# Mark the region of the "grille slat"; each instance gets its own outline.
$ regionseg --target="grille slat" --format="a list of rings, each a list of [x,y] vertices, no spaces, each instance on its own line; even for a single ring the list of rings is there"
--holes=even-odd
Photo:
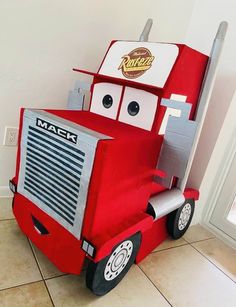
[[[43,161],[42,161],[33,155],[28,152],[27,154],[26,161],[31,163],[44,170],[50,173],[58,179],[63,178],[63,180],[66,180],[66,184],[67,184],[69,188],[70,184],[69,185],[68,180],[69,182],[74,185],[70,187],[75,190],[77,189],[75,188],[79,185],[78,182],[80,182],[80,177],[77,178],[77,183],[72,175],[73,178],[69,177],[70,175],[67,173],[55,168],[51,165]],[[59,176],[55,175],[58,174]]]
[[[63,167],[65,167],[69,169],[69,170],[74,172],[76,173],[79,171],[71,164],[69,164],[61,159],[62,158],[58,158],[58,155],[55,155],[52,150],[52,154],[49,152],[41,148],[36,145],[35,146],[35,142],[33,143],[28,141],[27,144],[29,149],[30,148],[39,151],[41,153],[41,157],[43,153],[46,156],[42,156],[48,160],[52,161],[54,160],[63,165]],[[82,166],[79,167],[82,168]],[[81,172],[80,173],[81,175]]]
[[[28,191],[31,194],[37,198],[45,204],[51,209],[55,212],[61,217],[65,220],[71,225],[73,225],[74,218],[73,220],[73,218],[69,219],[69,218],[65,216],[53,206],[53,202],[49,199],[49,201],[47,201],[47,197],[41,195],[39,191],[38,193],[36,188],[35,190],[35,187],[30,185],[31,184],[25,183],[25,185],[24,189]]]
[[[73,215],[69,212],[68,212],[62,208],[56,203],[47,195],[41,193],[41,189],[40,191],[34,184],[25,181],[25,187],[27,187],[34,191],[39,196],[36,196],[42,200],[43,199],[45,199],[49,204],[50,202],[51,206],[48,206],[53,210],[55,210],[55,212],[61,212],[62,215],[68,217],[72,223],[74,220],[74,219]]]
[[[74,214],[75,212],[73,209],[73,205],[68,206],[69,204],[68,202],[63,200],[62,198],[60,199],[58,198],[58,194],[57,194],[47,187],[47,185],[46,185],[39,180],[33,177],[32,174],[29,178],[29,176],[26,172],[25,181],[25,182],[29,182],[30,184],[34,186],[44,195],[46,195],[57,202],[57,206],[61,208],[64,208],[71,213]]]
[[[46,176],[36,172],[30,168],[29,168],[27,164],[26,169],[26,174],[30,176],[31,176],[31,174],[36,178],[44,182],[57,191],[57,193],[61,194],[63,198],[63,196],[64,196],[74,204],[76,204],[77,203],[78,195],[75,194],[75,197],[73,197],[62,189],[60,183],[54,180],[54,181],[50,178],[51,177],[46,175]],[[56,185],[54,184],[55,182],[56,184]],[[77,207],[75,206],[74,206],[75,208]]]
[[[54,149],[52,146],[46,146],[48,145],[35,139],[29,136],[28,139],[32,145],[32,142],[38,145],[34,145],[37,149],[48,155],[61,163],[65,163],[64,160],[68,162],[72,165],[79,167],[81,169],[82,169],[83,165],[71,159],[67,156],[66,156],[59,151]],[[57,158],[55,158],[55,156],[60,157],[59,159]],[[38,147],[36,146],[40,146]]]
[[[56,167],[59,171],[62,170],[64,172],[69,174],[69,175],[77,180],[81,179],[80,178],[81,173],[82,172],[78,171],[78,175],[77,175],[73,173],[69,170],[67,169],[63,166],[47,158],[47,156],[42,155],[38,152],[29,147],[28,146],[27,150],[30,154],[31,153],[35,155],[35,159],[37,158],[40,162],[44,164],[45,163],[49,163],[49,165],[51,164]]]
[[[60,177],[46,169],[41,166],[40,165],[41,169],[37,167],[36,163],[34,161],[33,165],[28,159],[26,169],[29,168],[31,169],[28,171],[34,171],[38,174],[42,174],[44,176],[48,178],[53,182],[54,181],[58,186],[67,191],[67,192],[75,197],[77,197],[78,196],[79,188],[80,185],[78,183],[77,187],[76,187],[69,185],[69,183],[63,180]]]

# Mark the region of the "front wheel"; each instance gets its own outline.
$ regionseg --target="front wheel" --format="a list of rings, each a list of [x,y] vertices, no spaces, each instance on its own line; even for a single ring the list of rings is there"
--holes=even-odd
[[[86,284],[89,289],[96,295],[101,296],[105,294],[114,288],[122,279],[126,274],[134,262],[141,243],[141,235],[142,234],[138,233],[120,243],[114,248],[111,254],[103,259],[97,263],[90,261],[87,269],[86,278]]]
[[[173,239],[178,239],[184,235],[184,234],[187,230],[191,222],[194,213],[195,203],[194,199],[186,199],[184,203],[181,207],[174,211],[169,214],[167,220],[167,228],[168,232]]]

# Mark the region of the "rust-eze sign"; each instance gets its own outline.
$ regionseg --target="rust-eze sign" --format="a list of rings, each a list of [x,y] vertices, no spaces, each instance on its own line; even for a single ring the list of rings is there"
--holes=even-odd
[[[122,57],[122,61],[118,69],[121,69],[122,73],[126,78],[130,79],[134,79],[139,77],[145,73],[151,67],[152,63],[155,58],[151,53],[149,49],[142,47],[140,47],[133,50],[128,54]]]
[[[128,41],[116,41],[111,46],[106,55],[101,67],[98,72],[101,74],[109,76],[142,83],[148,85],[152,85],[161,88],[163,88],[171,72],[179,53],[179,47],[174,44]]]

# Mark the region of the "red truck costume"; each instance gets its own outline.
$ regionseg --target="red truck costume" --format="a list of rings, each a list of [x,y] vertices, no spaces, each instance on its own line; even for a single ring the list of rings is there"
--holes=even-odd
[[[194,201],[198,199],[200,193],[183,183],[198,125],[195,120],[200,93],[209,57],[184,45],[176,44],[123,41],[113,41],[110,45],[103,61],[97,73],[73,69],[93,76],[89,110],[43,110],[25,109],[21,110],[19,145],[17,159],[16,175],[10,183],[14,194],[13,210],[20,227],[25,234],[60,270],[67,273],[80,274],[85,258],[90,258],[86,278],[88,287],[97,295],[103,295],[113,288],[124,276],[134,261],[139,262],[170,235],[177,239],[188,229],[194,210]]]

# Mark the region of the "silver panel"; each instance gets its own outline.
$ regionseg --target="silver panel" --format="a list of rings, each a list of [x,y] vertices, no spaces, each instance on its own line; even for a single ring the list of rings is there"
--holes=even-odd
[[[80,110],[84,109],[84,107],[85,93],[90,91],[91,85],[92,84],[85,82],[77,80],[75,84],[74,89],[69,91],[68,99],[67,104],[67,109],[72,110]]]
[[[62,225],[76,237],[80,238],[81,231],[88,190],[97,144],[100,139],[110,139],[110,137],[100,134],[81,126],[51,114],[44,111],[27,109],[24,113],[21,144],[21,159],[19,179],[18,192],[25,196],[41,209],[48,214]],[[66,139],[64,134],[60,135],[56,134],[54,130],[47,130],[41,126],[36,126],[37,119],[50,123],[47,128],[51,125],[59,128],[60,132],[65,131],[76,136],[76,142]]]
[[[151,205],[155,213],[155,220],[156,220],[164,216],[177,209],[184,203],[185,199],[182,193],[179,189],[171,189],[173,190],[168,190],[150,198],[149,202]]]
[[[173,177],[178,177],[179,179],[183,178],[186,170],[192,146],[197,126],[196,122],[188,120],[189,115],[191,108],[191,104],[186,103],[172,100],[162,99],[161,104],[168,107],[181,110],[181,117],[168,116],[169,117],[163,143],[158,163],[158,169],[165,171],[167,175],[165,178],[156,178],[157,182],[171,189]]]

